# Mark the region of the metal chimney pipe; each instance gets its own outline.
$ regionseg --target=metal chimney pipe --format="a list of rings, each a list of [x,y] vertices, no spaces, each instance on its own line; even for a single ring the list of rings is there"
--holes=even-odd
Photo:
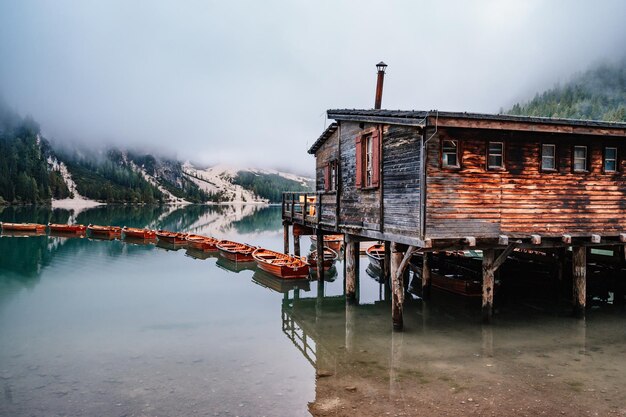
[[[385,72],[387,65],[382,61],[376,65],[378,71],[377,76],[377,82],[375,100],[375,104],[374,109],[381,109],[382,100],[383,86]]]

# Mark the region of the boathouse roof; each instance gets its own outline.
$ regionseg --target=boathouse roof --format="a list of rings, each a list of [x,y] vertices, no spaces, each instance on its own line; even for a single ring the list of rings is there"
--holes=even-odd
[[[431,126],[467,128],[513,130],[552,133],[561,133],[608,136],[619,136],[626,137],[626,123],[589,120],[494,114],[460,112],[401,110],[369,109],[332,109],[327,111],[328,118],[338,121],[348,121],[390,124],[423,127]],[[322,145],[338,128],[337,123],[332,123],[313,144],[308,152],[313,155]]]

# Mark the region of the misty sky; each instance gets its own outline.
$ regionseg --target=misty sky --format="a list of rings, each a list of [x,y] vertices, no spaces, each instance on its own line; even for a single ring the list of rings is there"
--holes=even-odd
[[[207,164],[220,163],[289,168],[302,172],[312,172],[314,161],[306,151],[324,128],[326,108],[369,108],[373,107],[376,62],[384,60],[388,65],[382,108],[487,112],[495,112],[552,85],[600,61],[621,57],[626,50],[626,2],[621,0],[425,1],[128,1],[58,1],[0,0],[0,96],[21,114],[30,114],[39,121],[46,136],[62,141],[149,147]]]

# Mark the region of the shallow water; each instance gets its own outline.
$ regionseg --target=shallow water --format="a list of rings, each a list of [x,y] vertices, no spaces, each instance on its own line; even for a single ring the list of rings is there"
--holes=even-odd
[[[346,306],[343,296],[343,264],[339,261],[328,282],[283,283],[247,265],[234,265],[216,256],[196,260],[185,249],[169,250],[152,245],[133,245],[121,241],[46,237],[0,237],[0,415],[19,416],[41,415],[188,416],[299,416],[322,410],[338,413],[357,407],[356,415],[367,413],[367,401],[384,397],[394,408],[388,411],[416,415],[414,392],[455,416],[471,404],[473,414],[515,409],[535,411],[553,409],[567,413],[625,413],[626,355],[626,316],[622,310],[607,306],[590,311],[586,322],[569,318],[566,304],[545,300],[516,300],[500,307],[494,326],[480,326],[478,303],[438,292],[428,304],[416,298],[407,300],[404,333],[392,333],[387,290],[366,273],[367,261],[363,256],[360,263],[359,305]],[[76,222],[151,227],[202,233],[281,250],[282,230],[279,207],[190,207],[179,209],[103,207],[82,212],[73,218]],[[28,208],[3,210],[0,214],[1,221],[67,221],[70,212]],[[308,249],[310,241],[303,237],[302,247]]]

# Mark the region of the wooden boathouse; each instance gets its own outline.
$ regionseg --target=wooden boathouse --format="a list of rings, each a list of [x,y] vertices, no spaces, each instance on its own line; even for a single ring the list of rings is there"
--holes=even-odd
[[[485,321],[492,320],[495,272],[516,248],[552,251],[564,258],[567,248],[572,248],[573,304],[576,315],[583,316],[586,303],[586,260],[588,247],[610,247],[624,264],[626,249],[626,123],[435,111],[401,111],[380,109],[380,98],[377,90],[376,108],[363,110],[347,109],[327,110],[328,118],[334,120],[308,150],[316,159],[316,193],[284,193],[282,206],[285,229],[285,252],[289,249],[289,226],[293,226],[295,251],[299,253],[299,235],[316,234],[319,242],[325,234],[344,234],[346,243],[346,297],[354,297],[358,270],[358,243],[365,240],[385,241],[387,273],[391,280],[393,325],[397,329],[402,329],[403,275],[411,256],[416,252],[423,252],[422,295],[427,298],[430,286],[429,252],[445,250],[481,249],[483,281],[482,308]],[[379,90],[382,85],[379,67]]]

